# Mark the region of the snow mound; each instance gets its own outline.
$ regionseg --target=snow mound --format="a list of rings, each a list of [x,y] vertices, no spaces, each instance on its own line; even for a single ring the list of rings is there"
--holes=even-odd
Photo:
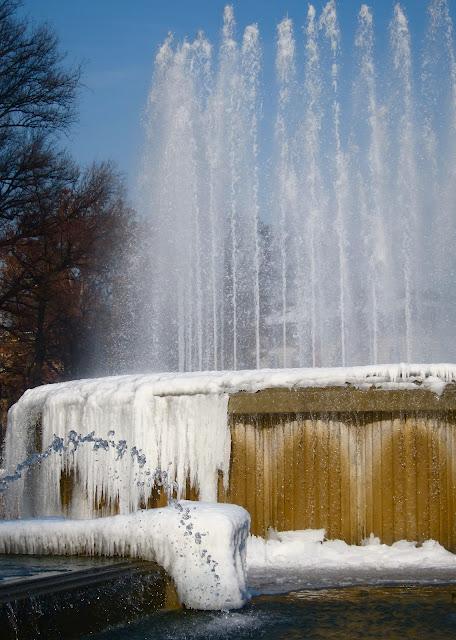
[[[450,552],[434,540],[429,540],[418,546],[416,542],[403,540],[395,542],[391,545],[382,544],[379,539],[372,535],[360,545],[350,545],[341,540],[325,540],[325,529],[282,532],[271,531],[268,540],[251,535],[247,544],[247,562],[249,571],[261,569],[285,569],[300,570],[333,568],[350,570],[354,568],[369,568],[377,571],[412,567],[423,568],[451,567],[456,571],[456,555]]]
[[[0,521],[0,553],[21,554],[121,556],[157,561],[174,580],[181,603],[191,608],[213,610],[241,608],[248,599],[246,583],[246,544],[251,519],[247,511],[238,506],[182,501],[165,508],[142,511],[133,514],[86,520],[45,519],[6,521]]]

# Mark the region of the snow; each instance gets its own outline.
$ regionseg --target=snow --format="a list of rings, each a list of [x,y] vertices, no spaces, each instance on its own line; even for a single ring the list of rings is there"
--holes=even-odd
[[[378,538],[372,536],[364,541],[362,545],[350,545],[341,540],[325,540],[325,529],[271,533],[267,540],[251,535],[248,541],[248,568],[280,567],[305,569],[314,566],[323,567],[349,567],[363,565],[378,569],[396,568],[400,566],[422,566],[433,567],[441,565],[456,567],[456,556],[435,541],[429,540],[418,546],[416,542],[403,540],[396,542],[391,545],[382,544]]]
[[[51,456],[36,469],[29,483],[26,474],[10,487],[6,495],[7,516],[14,517],[61,515],[60,482],[62,471],[74,474],[78,481],[73,492],[70,515],[75,518],[92,517],[97,513],[96,505],[102,495],[107,504],[117,504],[121,515],[140,509],[154,489],[151,480],[156,468],[166,472],[171,482],[176,481],[178,498],[184,494],[187,479],[198,489],[201,500],[216,501],[218,478],[222,475],[226,487],[228,482],[231,444],[227,416],[229,394],[243,391],[252,393],[267,388],[285,388],[290,389],[349,385],[363,389],[373,386],[384,389],[427,389],[440,395],[447,384],[456,380],[456,366],[451,364],[419,365],[400,364],[343,368],[281,369],[192,373],[145,374],[80,380],[38,387],[27,391],[10,411],[6,438],[4,467],[11,474],[17,465],[35,450],[37,421],[41,421],[43,447],[49,446],[55,436],[66,438],[71,429],[83,435],[93,432],[98,437],[119,443],[123,441],[130,454],[119,458],[117,447],[101,451],[89,446],[80,446],[77,452]],[[135,450],[148,461],[142,467],[131,459]]]
[[[161,565],[174,580],[180,601],[190,608],[215,610],[241,608],[248,599],[246,583],[246,543],[251,517],[242,507],[198,502],[182,501],[165,508],[142,511],[133,514],[86,520],[45,519],[6,521],[0,522],[0,553],[17,554],[124,556],[155,561]]]
[[[346,586],[356,584],[379,584],[399,582],[442,582],[454,581],[456,574],[456,556],[432,539],[419,545],[415,542],[402,540],[389,545],[383,544],[372,535],[360,545],[350,545],[341,540],[325,540],[325,531],[323,529],[283,532],[270,531],[268,539],[250,536],[247,545],[248,584],[254,591],[270,593],[308,588],[320,588],[330,586]]]

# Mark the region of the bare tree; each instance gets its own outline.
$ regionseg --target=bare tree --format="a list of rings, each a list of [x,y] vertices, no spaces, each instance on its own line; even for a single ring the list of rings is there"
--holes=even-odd
[[[64,65],[64,57],[59,51],[57,38],[47,26],[32,28],[26,20],[17,18],[18,1],[14,0],[0,0],[0,241],[14,229],[24,210],[29,191],[33,187],[37,174],[41,171],[49,172],[50,147],[55,145],[51,137],[58,132],[64,131],[75,119],[75,99],[80,77],[80,68],[67,70]]]
[[[94,366],[94,352],[102,362],[114,351],[121,333],[117,303],[126,290],[123,263],[134,233],[134,217],[127,205],[122,179],[109,163],[100,163],[82,172],[65,153],[58,151],[59,137],[75,119],[75,99],[80,77],[80,68],[68,69],[59,50],[57,38],[47,26],[33,27],[27,19],[18,18],[19,3],[15,0],[0,0],[0,401],[13,402],[27,387],[85,374]],[[94,350],[96,340],[100,346]]]
[[[4,253],[2,274],[4,290],[9,290],[9,297],[0,306],[2,313],[0,320],[0,353],[3,357],[3,380],[12,388],[25,387],[81,375],[93,367],[94,346],[97,340],[109,344],[113,333],[112,312],[115,301],[119,263],[122,255],[128,246],[134,220],[125,202],[122,181],[110,164],[105,163],[94,166],[75,179],[74,166],[68,159],[67,178],[49,185],[37,184],[33,207],[33,226]],[[12,285],[17,281],[21,284],[15,291]],[[98,357],[102,356],[103,349],[97,349]],[[60,166],[64,161],[59,157],[56,161]]]
[[[63,66],[64,56],[59,52],[57,36],[46,26],[31,28],[27,21],[17,18],[17,9],[20,3],[15,0],[0,0],[0,128],[1,132],[22,130],[28,133],[32,130],[47,131],[61,130],[73,122],[75,117],[75,92],[79,83],[80,69],[69,70]]]

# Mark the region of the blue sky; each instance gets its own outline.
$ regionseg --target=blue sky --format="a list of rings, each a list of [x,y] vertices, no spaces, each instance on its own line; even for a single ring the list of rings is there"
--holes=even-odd
[[[141,120],[150,86],[154,56],[158,46],[171,30],[178,39],[194,35],[201,27],[214,43],[218,40],[225,0],[102,0],[24,0],[23,11],[36,21],[46,21],[54,27],[60,39],[62,49],[67,52],[69,61],[83,63],[84,71],[83,80],[85,85],[80,95],[80,119],[65,143],[68,149],[80,163],[85,164],[95,160],[112,159],[126,175],[130,186],[134,190],[143,141],[143,134]],[[307,5],[305,0],[239,0],[233,2],[239,30],[251,22],[259,23],[264,48],[265,92],[273,81],[273,64],[275,29],[277,22],[287,14],[294,20],[296,27],[304,25]],[[348,57],[350,53],[360,1],[340,0],[338,4],[342,33],[342,47]],[[387,25],[391,16],[393,0],[371,0],[377,26],[377,55],[381,57],[385,51]],[[414,38],[417,42],[423,37],[427,0],[403,0],[402,4],[408,13]],[[451,11],[454,17],[456,0],[450,0]],[[316,1],[317,8],[324,3]]]

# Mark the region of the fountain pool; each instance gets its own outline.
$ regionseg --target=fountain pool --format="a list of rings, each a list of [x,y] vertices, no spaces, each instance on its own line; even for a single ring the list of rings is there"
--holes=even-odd
[[[441,640],[452,640],[456,632],[456,586],[424,587],[390,587],[386,588],[372,587],[303,591],[281,596],[263,596],[255,598],[242,612],[214,613],[202,613],[183,611],[153,615],[127,627],[113,628],[102,634],[90,636],[94,640],[151,640],[156,637],[171,640],[183,640],[189,638],[200,640],[212,639],[217,640],[277,639],[288,640],[303,638],[310,640],[345,640],[349,638],[361,638],[377,640],[437,638]]]

